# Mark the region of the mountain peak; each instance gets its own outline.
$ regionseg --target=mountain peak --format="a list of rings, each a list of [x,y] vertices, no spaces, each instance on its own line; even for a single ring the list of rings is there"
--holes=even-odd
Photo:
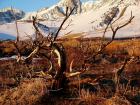
[[[22,11],[18,9],[13,9],[15,8],[11,9],[13,8],[3,8],[5,9],[1,9],[0,12],[0,24],[9,23],[15,20],[15,18],[18,20],[24,17],[25,15],[26,14]]]

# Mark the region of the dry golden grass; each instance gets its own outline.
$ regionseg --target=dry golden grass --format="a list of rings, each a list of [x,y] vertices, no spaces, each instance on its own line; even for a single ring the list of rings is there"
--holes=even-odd
[[[123,94],[126,88],[120,88],[119,93],[120,91],[120,95],[116,96],[114,96],[114,91],[111,91],[111,87],[107,86],[106,85],[103,89],[99,86],[98,88],[95,86],[98,92],[92,92],[88,90],[84,89],[80,90],[77,87],[76,93],[75,91],[73,87],[69,87],[68,92],[64,93],[60,95],[51,95],[48,91],[48,87],[50,87],[50,83],[48,84],[45,79],[36,78],[28,79],[23,77],[22,79],[23,79],[21,83],[16,87],[12,87],[5,89],[7,90],[0,91],[0,105],[131,105],[129,101],[125,98]],[[103,75],[105,79],[106,78],[112,80],[113,78],[113,71],[115,68],[119,68],[122,64],[124,59],[119,60],[113,64],[111,60],[115,60],[114,59],[111,55],[116,55],[116,58],[119,58],[121,54],[123,57],[128,56],[140,56],[140,40],[136,38],[135,42],[134,40],[116,40],[106,48],[104,52],[102,52],[106,54],[107,59],[100,56],[97,57],[98,62],[94,62],[94,63],[89,65],[92,66],[88,68],[87,74],[94,75],[94,77],[88,77],[93,79],[97,76]],[[76,70],[81,70],[82,65],[85,58],[90,56],[95,53],[98,49],[100,44],[100,40],[98,39],[80,39],[82,38],[72,39],[73,35],[66,40],[62,41],[67,53],[67,66],[69,67],[70,61],[74,60],[73,68],[76,72]],[[1,61],[0,69],[4,71],[3,74],[5,71],[5,78],[9,77],[14,78],[12,77],[16,75],[16,72],[20,72],[24,74],[28,73],[28,71],[35,71],[42,70],[46,67],[46,63],[42,64],[40,68],[37,64],[34,65],[38,67],[31,68],[33,67],[28,67],[24,65],[14,65],[15,63],[12,64],[7,62],[8,63],[4,64],[3,65]],[[139,63],[134,61],[126,67],[125,72],[125,76],[128,77],[128,80],[133,78],[140,79],[139,76],[139,71],[140,73],[139,67],[140,67]],[[129,88],[125,91],[127,91],[125,95],[130,97],[135,101],[134,97],[139,96],[139,91],[140,89]],[[66,96],[70,96],[69,95],[73,97],[73,99],[67,99]],[[6,53],[11,51],[9,49],[9,51],[5,49],[6,50],[2,50]],[[73,92],[75,92],[75,97],[73,95]],[[137,101],[138,105],[140,102],[138,101]],[[135,92],[131,91],[134,90]],[[9,46],[8,49],[10,48]]]
[[[107,45],[106,51],[110,53],[113,52],[111,53],[121,51],[123,52],[127,52],[130,56],[140,56],[140,39],[135,39],[137,40],[129,40],[119,41],[115,41],[108,46]]]
[[[35,103],[35,102],[39,100],[39,98],[45,94],[46,92],[46,87],[45,82],[41,79],[37,79],[33,80],[30,80],[29,82],[29,80],[25,82],[21,83],[22,84],[17,87],[9,90],[7,90],[1,93],[0,98],[0,104],[3,105],[19,105],[17,104],[22,105],[31,105]]]
[[[68,46],[75,47],[80,45],[80,42],[75,39],[72,39],[63,43],[65,45],[63,46]]]
[[[111,97],[113,98],[107,99],[104,103],[104,105],[131,105],[131,103],[127,100],[123,98],[121,98],[117,96],[115,97]]]

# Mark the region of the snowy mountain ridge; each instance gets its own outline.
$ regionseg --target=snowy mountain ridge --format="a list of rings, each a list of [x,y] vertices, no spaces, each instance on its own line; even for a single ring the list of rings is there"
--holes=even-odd
[[[130,24],[117,32],[116,37],[120,38],[127,37],[131,37],[140,36],[140,10],[140,0],[96,0],[98,1],[94,2],[89,1],[81,4],[81,13],[75,13],[76,11],[70,17],[64,25],[63,28],[60,33],[59,36],[63,36],[69,34],[81,33],[84,37],[102,37],[104,29],[106,25],[110,20],[111,16],[113,16],[116,11],[118,15],[114,18],[116,19],[124,8],[127,7],[123,17],[117,21],[117,23],[113,26],[119,26],[117,25],[123,24],[129,19],[131,15],[131,10],[134,17],[135,16],[131,24]],[[27,14],[26,15],[22,20],[31,19],[31,17],[37,15],[35,14],[37,13],[39,19],[44,18],[48,20],[39,22],[51,28],[52,32],[56,30],[60,25],[65,15],[65,8],[63,0],[57,4],[49,8],[44,8],[42,9],[37,12]],[[24,39],[26,35],[25,33],[32,35],[34,34],[34,29],[32,23],[31,23],[24,21],[19,21],[18,24],[19,31],[21,39]],[[0,29],[0,33],[11,34],[15,36],[16,35],[16,31],[15,24],[13,23],[7,23],[9,24],[5,24],[1,25]],[[112,33],[110,29],[106,32],[106,37],[111,37]],[[73,0],[67,0],[71,2]],[[67,27],[68,23],[70,25]],[[77,11],[79,11],[78,9],[77,7]]]
[[[16,17],[17,21],[18,20],[22,19],[25,15],[26,14],[22,11],[17,9],[7,8],[3,8],[5,9],[1,9],[0,12],[0,24],[9,23],[14,21]]]
[[[28,13],[24,13],[23,11],[16,9],[14,9],[15,15],[17,12],[20,16],[21,17],[16,19],[20,20],[18,19],[25,20],[32,20],[32,16],[36,16],[37,15],[39,19],[43,19],[54,20],[57,18],[60,18],[65,16],[66,7],[69,7],[71,9],[75,6],[76,8],[74,12],[74,14],[78,14],[90,11],[91,10],[95,10],[100,8],[106,5],[111,6],[124,5],[122,6],[131,5],[138,5],[140,1],[140,0],[102,0],[92,1],[88,1],[83,3],[79,0],[61,0],[61,1],[57,3],[57,4],[50,7],[43,8],[37,11]],[[7,17],[8,16],[3,16],[8,14],[7,13],[6,11],[8,11],[12,14],[11,10],[10,8],[6,8],[1,10],[0,9],[0,14],[4,14],[2,15],[1,16],[0,21],[1,25],[3,23],[9,22],[7,23],[11,22],[13,21],[12,16],[9,16],[9,21],[6,21]],[[11,17],[11,21],[10,20]]]

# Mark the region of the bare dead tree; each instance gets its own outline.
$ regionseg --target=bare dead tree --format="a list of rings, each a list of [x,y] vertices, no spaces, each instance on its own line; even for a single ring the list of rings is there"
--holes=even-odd
[[[13,8],[11,6],[12,13],[15,21],[16,29],[17,37],[16,38],[16,42],[15,42],[16,44],[19,40],[19,31],[18,27],[17,20],[16,16],[15,16]]]
[[[66,55],[65,50],[63,46],[64,45],[59,46],[56,41],[57,37],[58,37],[59,33],[62,28],[64,24],[73,12],[75,8],[73,8],[70,12],[69,14],[68,12],[68,8],[67,6],[66,12],[66,16],[62,22],[60,26],[56,32],[56,33],[49,34],[46,39],[47,39],[47,43],[43,35],[40,31],[38,26],[36,25],[38,24],[37,20],[37,16],[35,17],[33,17],[33,26],[35,30],[35,35],[36,35],[34,40],[33,41],[31,37],[30,40],[31,38],[33,44],[32,48],[33,46],[33,51],[25,58],[22,57],[21,54],[19,46],[18,47],[19,40],[15,43],[14,44],[17,51],[18,56],[17,58],[17,62],[21,62],[27,64],[31,62],[34,56],[35,57],[36,55],[41,56],[40,54],[40,50],[42,49],[49,50],[45,48],[48,47],[51,51],[53,53],[57,56],[58,62],[57,60],[58,65],[58,69],[56,71],[56,68],[53,68],[53,64],[50,58],[44,55],[49,61],[51,66],[50,67],[49,71],[47,72],[46,73],[51,75],[53,80],[53,82],[52,89],[56,90],[57,89],[63,88],[65,84],[66,78],[66,77],[65,73],[67,68],[66,67]],[[53,72],[55,72],[55,75],[53,75],[52,76]],[[17,37],[18,39],[18,34],[17,33]],[[49,36],[52,35],[54,36]]]
[[[68,26],[64,26],[66,27],[61,30],[66,30],[68,27],[72,25],[73,24],[71,24],[73,20],[71,19],[67,25]]]
[[[62,27],[66,21],[70,16],[73,12],[75,8],[75,6],[70,12],[69,14],[68,11],[69,10],[67,6],[66,11],[66,16],[61,24],[54,37],[53,41],[55,41],[58,36],[59,33],[62,28]]]
[[[15,47],[17,50],[19,56],[17,58],[17,62],[23,62],[27,64],[32,61],[32,60],[36,55],[40,56],[42,55],[48,59],[51,65],[49,71],[45,73],[48,74],[50,74],[52,78],[53,83],[52,84],[52,89],[55,90],[60,90],[61,88],[63,89],[67,83],[67,78],[73,77],[79,75],[84,72],[84,70],[78,71],[80,72],[70,73],[66,73],[67,68],[66,64],[67,62],[66,53],[64,48],[62,44],[61,47],[57,42],[57,40],[59,33],[61,30],[64,24],[71,15],[73,12],[75,8],[73,8],[68,14],[68,8],[67,6],[66,13],[66,17],[64,19],[56,32],[57,33],[50,33],[47,37],[47,43],[46,40],[45,40],[43,35],[40,31],[37,25],[38,24],[37,19],[37,17],[33,17],[33,24],[35,31],[35,35],[36,35],[34,40],[32,40],[33,44],[33,50],[26,58],[22,58],[20,50],[16,43],[15,42]],[[96,57],[97,55],[102,53],[106,47],[114,41],[115,37],[116,34],[118,30],[124,27],[129,24],[133,20],[134,16],[133,17],[131,12],[131,16],[130,18],[127,22],[122,25],[118,26],[119,27],[114,28],[112,22],[107,26],[107,29],[110,25],[112,32],[112,37],[110,41],[103,45],[102,46],[99,50],[98,52],[97,52],[86,60],[89,61]],[[54,68],[53,63],[50,58],[46,56],[48,54],[41,54],[40,50],[43,49],[45,49],[47,51],[49,50],[45,48],[50,48],[48,49],[52,51],[51,52],[57,56],[57,59],[58,69]],[[83,82],[87,81],[86,82],[89,80],[90,81],[92,80],[88,79]],[[19,40],[16,41],[19,42]],[[112,20],[113,22],[113,19]],[[106,34],[106,31],[105,32]],[[18,38],[18,35],[17,36]]]
[[[27,45],[22,43],[24,42],[20,41],[19,36],[20,36],[19,31],[17,20],[17,19],[14,13],[14,10],[11,6],[12,14],[13,16],[15,21],[16,31],[17,36],[16,37],[16,41],[11,43],[14,45],[14,46],[16,50],[17,54],[17,62],[18,62],[22,59],[21,54],[21,49],[22,51],[25,47]],[[21,45],[23,45],[20,49],[19,46]]]
[[[65,73],[67,68],[66,67],[66,55],[63,45],[61,49],[56,43],[53,42],[56,41],[56,37],[57,38],[59,33],[67,19],[68,19],[73,12],[75,8],[74,7],[68,15],[68,8],[67,6],[66,12],[66,16],[61,24],[54,37],[52,40],[51,46],[54,50],[54,52],[58,57],[58,63],[59,67],[58,72],[57,70],[55,77],[54,75],[54,79],[52,89],[56,89],[63,88],[65,85],[66,81],[66,77],[64,73]]]
[[[119,26],[115,27],[113,27],[113,24],[120,19],[120,17],[113,21],[114,17],[112,18],[111,22],[107,25],[103,34],[103,38],[107,30],[108,27],[109,29],[109,25],[110,26],[112,33],[112,37],[110,41],[105,44],[102,43],[101,48],[99,50],[86,60],[87,61],[93,61],[94,58],[98,55],[102,53],[108,45],[109,45],[115,40],[115,36],[118,30],[126,26],[131,23],[134,18],[133,14],[132,16],[132,12],[131,10],[131,15],[129,19],[127,20],[129,21],[127,21],[123,24]],[[123,14],[120,15],[123,16]]]
[[[126,65],[127,67],[128,62],[130,59],[131,58],[126,58],[124,61],[124,62],[121,66],[120,68],[116,69],[114,79],[116,89],[116,93],[118,93],[119,88],[119,84],[120,80],[122,74],[125,69]]]

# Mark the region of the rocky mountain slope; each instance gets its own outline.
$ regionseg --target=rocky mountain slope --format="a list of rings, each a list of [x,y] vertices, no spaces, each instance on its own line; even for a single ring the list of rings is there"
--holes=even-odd
[[[44,8],[40,10],[38,10],[35,14],[34,12],[29,14],[25,16],[22,20],[31,20],[31,16],[33,16],[37,14],[39,19],[43,19],[54,20],[57,18],[60,18],[65,16],[66,7],[69,7],[70,11],[75,5],[76,8],[73,14],[76,14],[81,13],[82,9],[81,11],[81,6],[82,4],[80,0],[61,0],[60,2],[56,4],[49,8]]]
[[[26,14],[22,11],[17,9],[6,8],[1,10],[0,11],[0,24],[9,23],[14,21],[16,17],[17,21],[18,20],[22,19],[25,15]]]
[[[122,24],[128,20],[130,16],[132,11],[133,16],[135,16],[135,17],[131,24],[130,24],[124,28],[118,31],[116,37],[122,38],[123,37],[129,37],[140,36],[140,10],[140,0],[97,0],[96,2],[90,1],[83,3],[80,2],[80,0],[75,0],[77,4],[77,10],[75,10],[73,14],[68,20],[61,31],[59,36],[67,35],[68,33],[71,34],[79,33],[85,37],[99,37],[103,35],[103,31],[106,25],[110,20],[110,17],[114,15],[117,12],[116,18],[115,19],[119,16],[122,10],[126,7],[127,7],[126,12],[125,10],[124,16],[113,26],[119,26],[117,25]],[[72,0],[61,0],[59,3],[49,8],[44,8],[36,12],[32,13],[28,13],[22,20],[30,20],[32,16],[38,14],[38,18],[43,19],[47,19],[47,21],[42,21],[41,23],[51,28],[52,32],[56,30],[60,25],[65,15],[65,9],[67,2],[71,2],[72,3]],[[19,31],[21,35],[21,38],[25,38],[26,34],[25,33],[32,35],[34,34],[34,30],[32,24],[33,23],[26,22],[20,21],[22,22],[18,22]],[[16,33],[15,24],[11,23],[7,24],[5,24],[1,25],[0,29],[0,33],[4,33],[9,34],[16,35]],[[111,31],[110,28],[107,32],[106,37],[111,37]],[[68,5],[72,7],[74,4]]]

